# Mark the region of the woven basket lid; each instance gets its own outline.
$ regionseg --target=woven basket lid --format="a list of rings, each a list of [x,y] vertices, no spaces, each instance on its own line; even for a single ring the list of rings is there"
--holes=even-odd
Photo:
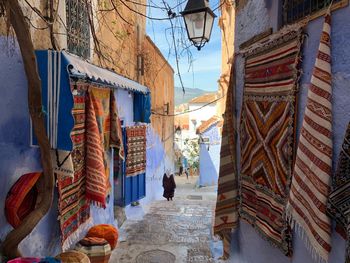
[[[64,252],[56,256],[57,259],[61,260],[62,263],[90,263],[90,261],[89,257],[85,254],[81,252],[73,250],[73,251]]]

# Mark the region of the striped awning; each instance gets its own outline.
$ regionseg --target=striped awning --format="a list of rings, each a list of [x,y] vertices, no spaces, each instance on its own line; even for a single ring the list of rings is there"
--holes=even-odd
[[[149,89],[143,85],[140,84],[134,81],[124,77],[114,72],[107,69],[102,68],[91,63],[75,55],[69,53],[65,51],[62,51],[62,55],[65,57],[68,62],[69,72],[70,74],[80,76],[84,75],[88,78],[93,81],[99,82],[110,85],[115,87],[133,91],[145,93],[149,93]]]

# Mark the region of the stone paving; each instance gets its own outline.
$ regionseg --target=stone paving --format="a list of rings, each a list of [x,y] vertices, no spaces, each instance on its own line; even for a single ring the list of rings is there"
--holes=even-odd
[[[163,200],[152,202],[142,220],[127,220],[121,228],[121,237],[117,249],[114,250],[110,262],[117,263],[202,263],[218,262],[212,257],[210,247],[213,240],[211,236],[212,218],[216,195],[214,187],[194,189],[194,184],[195,178],[191,178],[189,182],[185,179],[176,177],[178,187],[176,191],[174,201],[169,201]]]

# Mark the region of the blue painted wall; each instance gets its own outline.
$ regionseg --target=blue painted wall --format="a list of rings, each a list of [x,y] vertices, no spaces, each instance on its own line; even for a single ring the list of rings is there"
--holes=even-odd
[[[4,213],[4,204],[6,196],[9,190],[19,177],[25,173],[37,171],[41,171],[40,156],[38,148],[29,148],[30,130],[27,97],[27,83],[20,52],[17,45],[13,45],[12,41],[0,36],[0,87],[2,94],[0,100],[0,142],[0,172],[1,176],[0,193],[0,240],[3,240],[12,228],[7,222]],[[31,234],[19,245],[24,256],[54,256],[60,253],[60,234],[57,209],[57,192],[53,204],[49,212],[41,221]],[[173,164],[171,156],[166,155],[161,140],[150,126],[147,131],[147,156],[146,197],[140,203],[145,205],[154,200],[162,198],[162,177],[166,168],[173,169]],[[85,235],[88,228],[93,225],[104,223],[117,225],[114,218],[113,203],[114,196],[112,191],[107,208],[103,209],[91,206],[91,222],[77,234],[76,242]],[[128,91],[118,89],[115,93],[119,114],[124,120],[126,126],[133,125],[133,97],[129,95]],[[112,168],[109,180],[113,181]]]
[[[27,99],[27,84],[20,52],[17,46],[12,44],[12,41],[7,42],[6,38],[0,36],[0,88],[2,93],[0,100],[0,172],[1,176],[0,193],[0,239],[3,240],[12,228],[7,222],[4,213],[4,204],[6,196],[11,187],[21,175],[28,172],[41,171],[40,156],[38,149],[29,147],[29,137],[30,133],[29,118]],[[57,219],[57,193],[55,193],[55,198],[52,207],[49,212],[40,222],[31,234],[20,245],[20,249],[25,256],[54,256],[60,252],[60,234],[59,225]],[[102,209],[91,206],[91,225],[96,224],[105,223],[114,224],[113,201],[113,192],[106,209]],[[79,234],[77,241],[86,234],[86,229]]]
[[[207,144],[201,143],[200,146],[199,169],[200,173],[198,183],[199,186],[208,186],[217,185],[219,169],[220,161],[220,148],[221,139],[219,135],[218,129],[216,125],[214,125],[211,127],[201,135],[204,138],[209,138],[209,145]]]
[[[332,50],[333,94],[333,99],[334,157],[333,161],[335,166],[338,158],[346,127],[350,119],[350,50],[348,40],[350,33],[350,7],[346,7],[332,13]],[[271,247],[269,243],[261,239],[251,226],[241,221],[241,228],[233,235],[232,250],[232,256],[229,262],[240,263],[298,263],[313,262],[312,258],[303,242],[295,232],[294,234],[294,255],[292,259],[285,257],[278,249]],[[270,27],[276,28],[279,18],[279,14],[276,10],[281,9],[276,7],[280,1],[264,0],[250,0],[246,5],[236,16],[235,51],[239,51],[239,45],[255,35],[264,31]],[[310,81],[313,67],[318,47],[322,26],[324,19],[320,18],[310,22],[307,28],[308,37],[305,42],[303,52],[303,73],[301,83],[297,131],[299,136],[301,124],[303,117],[307,94],[307,85]],[[244,81],[244,59],[239,55],[236,61],[236,108],[237,118],[239,119],[242,102],[242,97]],[[329,263],[339,263],[344,262],[345,246],[345,242],[338,234],[334,232],[332,238],[332,251]],[[237,151],[239,152],[240,146],[238,140]],[[238,162],[240,157],[238,153]]]
[[[219,168],[220,160],[220,145],[210,145],[209,148],[209,152],[208,149],[208,145],[202,144],[200,144],[200,174],[198,184],[200,186],[208,186],[217,185]]]
[[[133,119],[133,96],[131,92],[131,94],[126,90],[119,89],[115,90],[115,95],[117,103],[119,117],[124,120],[124,126],[131,126],[134,124]]]

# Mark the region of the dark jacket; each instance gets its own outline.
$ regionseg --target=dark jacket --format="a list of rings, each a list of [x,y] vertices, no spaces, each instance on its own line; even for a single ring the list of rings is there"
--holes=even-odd
[[[171,198],[174,197],[174,193],[176,186],[174,178],[174,176],[172,175],[169,177],[168,178],[166,174],[164,174],[163,179],[163,186],[164,190],[163,197],[167,198]]]

